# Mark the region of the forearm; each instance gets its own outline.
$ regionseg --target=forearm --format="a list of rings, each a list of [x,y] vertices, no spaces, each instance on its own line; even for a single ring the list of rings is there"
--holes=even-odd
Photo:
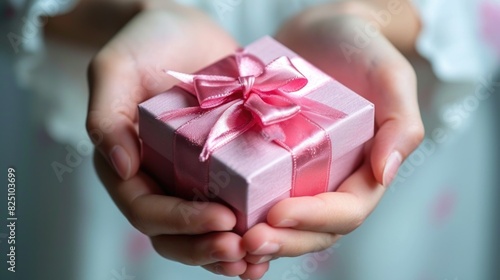
[[[421,26],[419,15],[410,0],[360,0],[360,4],[364,6],[360,15],[369,21],[377,23],[383,33],[400,51],[407,54],[415,52],[415,44],[419,34]]]
[[[108,41],[126,24],[136,15],[141,12],[152,9],[160,9],[179,10],[181,7],[173,1],[167,0],[79,0],[73,10],[68,13],[49,18],[44,28],[47,35],[56,37],[82,44],[101,47]],[[187,8],[179,12],[179,14],[186,12]]]
[[[301,13],[286,24],[294,26],[292,29],[306,29],[320,22],[331,20],[335,17],[343,17],[347,15],[354,16],[359,18],[366,22],[360,31],[369,35],[378,29],[397,48],[403,53],[408,54],[413,54],[415,49],[415,43],[420,31],[420,20],[410,0],[348,0],[346,1],[329,3],[315,6]]]

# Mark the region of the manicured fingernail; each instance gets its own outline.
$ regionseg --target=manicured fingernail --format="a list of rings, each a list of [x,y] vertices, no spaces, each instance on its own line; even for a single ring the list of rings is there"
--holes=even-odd
[[[402,155],[397,151],[395,151],[391,153],[386,162],[383,174],[383,185],[387,187],[388,186],[389,186],[395,177],[400,166],[402,162]]]
[[[258,249],[252,252],[251,253],[255,255],[270,255],[278,252],[280,248],[280,245],[275,243],[267,242],[263,243]]]
[[[285,219],[283,220],[274,226],[279,227],[294,227],[298,225],[298,222],[296,220],[290,219]]]
[[[268,261],[272,259],[272,255],[265,255],[267,256],[263,256],[258,260],[257,261],[255,264],[260,264]]]
[[[112,164],[117,173],[123,180],[128,179],[129,175],[130,175],[131,165],[131,160],[128,154],[123,147],[119,145],[115,145],[112,149],[109,155]]]

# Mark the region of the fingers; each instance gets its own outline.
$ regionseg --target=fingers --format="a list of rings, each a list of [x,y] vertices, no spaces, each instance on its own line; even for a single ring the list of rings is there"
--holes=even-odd
[[[395,177],[399,168],[404,160],[410,155],[412,151],[416,149],[423,139],[424,134],[424,130],[423,126],[419,120],[401,119],[395,119],[386,121],[379,129],[373,142],[373,147],[371,153],[371,159],[373,170],[378,182],[381,182],[385,187],[389,186]]]
[[[290,228],[301,230],[341,234],[343,235],[351,232],[363,223],[376,206],[382,197],[386,189],[374,179],[369,162],[365,162],[362,167],[341,184],[336,192],[330,192],[324,193],[311,197],[295,197],[284,200],[276,204],[268,213],[267,220],[271,226],[281,228]]]
[[[140,163],[140,150],[136,127],[137,117],[137,105],[148,98],[169,88],[175,84],[176,80],[165,75],[162,70],[167,69],[191,72],[199,69],[234,51],[237,45],[227,34],[211,22],[209,18],[189,9],[174,5],[170,11],[163,10],[143,12],[130,21],[94,58],[90,64],[88,74],[90,99],[86,126],[89,134],[99,151],[103,154],[119,176],[123,179],[128,179],[138,170]],[[193,36],[184,36],[189,33]]]
[[[270,265],[268,261],[264,263],[256,264],[247,264],[247,268],[245,272],[238,276],[242,279],[261,279],[268,270]]]
[[[417,95],[416,75],[411,65],[381,33],[371,37],[366,48],[362,48],[352,55],[346,64],[336,65],[323,63],[323,68],[327,70],[343,83],[372,102],[375,107],[375,119],[376,131],[370,156],[374,175],[378,182],[386,186],[390,185],[404,159],[423,141],[424,129],[419,110]],[[333,59],[338,58],[339,53],[334,52],[325,55]],[[360,28],[356,22],[351,25],[347,24],[344,28]],[[346,38],[336,40],[352,40],[352,38]]]
[[[172,197],[161,195],[142,195],[133,200],[130,209],[130,220],[133,226],[149,236],[153,236],[161,234],[197,234],[214,231],[224,231],[231,230],[234,226],[236,221],[233,214],[226,212],[227,208],[216,203],[204,206],[203,212],[194,207],[192,202]]]
[[[241,244],[241,237],[234,233],[226,232],[218,232],[216,233],[209,233],[202,235],[191,236],[183,235],[162,235],[151,238],[153,246],[158,253],[165,258],[177,261],[187,265],[191,265],[195,266],[211,264],[217,262],[236,262],[241,260],[246,254]],[[226,266],[228,269],[236,271],[241,269],[242,264],[238,264],[231,266]]]
[[[334,16],[328,16],[320,11],[321,16],[294,21],[299,26],[291,32],[283,32],[279,34],[281,40],[288,44],[293,49],[320,68],[359,94],[371,101],[375,106],[375,116],[377,131],[370,156],[374,174],[377,181],[386,186],[390,184],[402,162],[419,144],[423,140],[424,130],[420,115],[417,97],[416,77],[412,67],[402,54],[376,29],[368,34],[360,34],[358,30],[366,30],[368,22],[359,17],[342,15]]]
[[[251,264],[260,264],[265,263],[278,258],[271,255],[255,255],[247,254],[245,257],[245,261],[246,261]]]
[[[358,78],[353,80],[365,80],[364,86],[358,86],[358,93],[370,100],[375,105],[375,118],[376,132],[373,142],[370,158],[374,175],[378,182],[385,186],[389,186],[396,174],[399,167],[407,156],[420,144],[424,136],[424,129],[420,114],[417,95],[416,75],[411,65],[386,38],[381,35],[373,38],[369,48],[363,51],[357,59],[364,63],[357,63]]]
[[[108,55],[104,50],[89,66],[89,79],[90,97],[89,108],[86,125],[89,135],[98,149],[105,157],[116,172],[123,179],[128,179],[138,170],[140,163],[140,150],[135,123],[137,117],[135,106],[145,98],[145,91],[141,88],[139,78],[129,58],[117,55]]]
[[[165,196],[159,186],[147,175],[141,171],[128,180],[123,181],[111,172],[110,174],[110,168],[100,154],[96,152],[94,160],[97,172],[114,201],[130,222],[135,227],[148,236],[153,236],[163,234],[197,234],[206,233],[212,231],[227,231],[232,230],[236,223],[236,219],[232,211],[225,206],[215,203],[207,203],[200,205],[174,197]]]
[[[238,260],[240,261],[230,262],[218,262],[210,264],[204,265],[203,264],[203,268],[215,274],[219,274],[231,277],[242,275],[247,269],[247,263],[243,260]]]
[[[242,279],[261,279],[266,272],[268,271],[269,267],[269,262],[258,264],[250,264],[243,260],[233,262],[218,262],[202,266],[207,270],[215,274],[220,274],[231,277],[238,276]]]
[[[255,226],[245,233],[243,237],[243,246],[250,255],[280,257],[292,257],[299,256],[304,254],[323,250],[333,245],[340,237],[340,235],[328,233],[305,231],[288,228],[276,228],[264,223],[262,223]]]
[[[424,129],[419,110],[417,95],[416,77],[413,69],[409,63],[402,57],[395,56],[393,60],[384,65],[377,66],[371,69],[370,82],[375,90],[372,101],[375,105],[377,131],[373,143],[371,154],[371,160],[373,172],[377,181],[385,186],[389,186],[396,174],[399,167],[406,158],[416,149],[423,139],[424,135]]]

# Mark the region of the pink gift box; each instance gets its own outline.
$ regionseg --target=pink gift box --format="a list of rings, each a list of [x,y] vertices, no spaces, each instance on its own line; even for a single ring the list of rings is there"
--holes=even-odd
[[[257,125],[215,150],[204,163],[198,160],[204,141],[179,131],[193,120],[193,115],[178,116],[165,120],[158,119],[162,114],[187,107],[199,106],[199,101],[194,95],[179,87],[175,87],[144,102],[139,105],[139,126],[142,143],[143,168],[163,185],[167,194],[193,200],[192,206],[180,210],[188,224],[191,216],[203,211],[205,201],[217,201],[229,206],[237,216],[236,232],[242,233],[257,223],[265,221],[268,210],[279,201],[294,195],[313,195],[323,191],[334,191],[359,165],[363,155],[363,144],[374,136],[374,105],[319,70],[293,52],[269,37],[265,37],[247,46],[244,52],[258,58],[266,65],[283,56],[287,57],[293,65],[307,80],[307,84],[293,94],[321,103],[342,112],[344,116],[335,119],[324,117],[314,118],[314,122],[320,126],[331,146],[329,150],[329,166],[324,169],[326,181],[324,189],[297,183],[309,181],[296,178],[297,163],[290,151],[262,136],[261,126]],[[226,58],[198,72],[199,73],[232,76],[236,73],[221,73],[222,66],[235,60]],[[199,133],[206,136],[210,132],[211,126],[198,126],[189,133]],[[312,159],[320,151],[311,150]],[[199,114],[195,117],[203,119],[203,115]],[[307,163],[301,163],[303,167],[307,169]]]

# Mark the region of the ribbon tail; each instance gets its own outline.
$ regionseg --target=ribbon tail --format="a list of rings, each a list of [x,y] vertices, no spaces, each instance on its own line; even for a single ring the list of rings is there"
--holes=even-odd
[[[301,89],[306,85],[308,81],[306,77],[295,67],[288,57],[283,56],[276,59],[267,65],[261,75],[258,76],[256,80],[256,88],[263,92],[275,91],[274,90],[278,89],[284,92],[293,92],[297,91]]]
[[[179,72],[168,70],[164,70],[165,73],[171,76],[184,83],[193,83],[193,82],[195,75],[187,74]]]
[[[298,104],[300,104],[302,111],[308,113],[325,117],[336,120],[341,119],[347,116],[347,114],[341,111],[328,106],[322,103],[306,98],[302,98],[298,99]]]
[[[252,114],[243,108],[243,101],[237,102],[224,111],[224,112],[220,117],[211,130],[208,136],[202,151],[200,155],[199,160],[202,162],[206,161],[215,150],[225,145],[248,130],[256,123],[253,119]]]

